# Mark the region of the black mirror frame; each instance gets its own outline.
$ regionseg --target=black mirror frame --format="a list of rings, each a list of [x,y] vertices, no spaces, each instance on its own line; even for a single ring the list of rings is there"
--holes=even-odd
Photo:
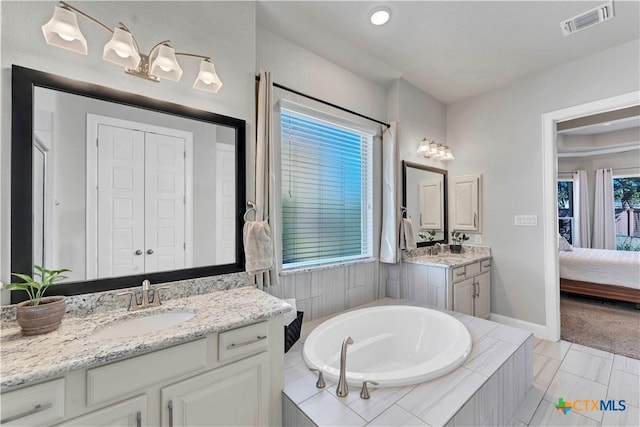
[[[443,199],[444,221],[444,239],[440,240],[436,240],[429,242],[417,242],[417,247],[433,246],[437,243],[444,244],[448,244],[448,218],[447,189],[447,170],[437,168],[403,160],[402,163],[402,186],[403,190],[402,199],[402,206],[407,207],[407,193],[406,189],[407,181],[407,167],[410,167],[427,171],[443,175],[443,191],[444,195]]]
[[[12,69],[11,172],[11,272],[33,274],[33,237],[32,150],[34,90],[36,86],[144,109],[235,128],[236,132],[235,150],[236,162],[236,246],[235,263],[209,266],[204,266],[171,271],[57,284],[48,288],[47,295],[74,295],[133,287],[147,279],[154,283],[166,282],[225,274],[244,271],[244,253],[242,239],[243,218],[246,195],[245,168],[246,156],[246,121],[239,119],[96,85],[14,65]],[[25,291],[11,291],[11,304],[29,299]]]

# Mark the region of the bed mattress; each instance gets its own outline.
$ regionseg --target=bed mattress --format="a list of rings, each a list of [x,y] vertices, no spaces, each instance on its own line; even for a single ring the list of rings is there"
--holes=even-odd
[[[560,278],[595,283],[623,286],[640,290],[640,252],[620,251],[600,249],[578,248],[574,247],[572,251],[559,251],[560,261]]]

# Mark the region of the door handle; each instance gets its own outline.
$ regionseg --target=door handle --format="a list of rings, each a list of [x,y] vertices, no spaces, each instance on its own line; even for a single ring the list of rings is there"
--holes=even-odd
[[[477,227],[477,213],[474,213],[474,228]]]
[[[147,254],[151,254],[150,255],[154,253],[153,249],[148,249],[147,252]]]
[[[135,251],[135,255],[142,255],[142,250],[139,249]]]

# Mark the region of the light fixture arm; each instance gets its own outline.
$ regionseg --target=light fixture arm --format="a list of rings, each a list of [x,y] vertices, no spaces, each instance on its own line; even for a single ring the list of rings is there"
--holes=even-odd
[[[159,46],[164,45],[170,46],[170,40],[165,40],[158,43],[151,48],[149,52],[148,57],[151,58],[153,53]]]
[[[180,55],[181,56],[185,56],[203,59],[204,60],[208,62],[210,61],[211,57],[207,56],[189,53],[180,52],[176,52],[175,54],[176,56]]]
[[[60,1],[60,5],[64,8],[72,11],[79,14],[88,19],[92,21],[100,26],[113,35],[114,31],[106,25],[96,19],[85,13],[74,7],[63,1]]]

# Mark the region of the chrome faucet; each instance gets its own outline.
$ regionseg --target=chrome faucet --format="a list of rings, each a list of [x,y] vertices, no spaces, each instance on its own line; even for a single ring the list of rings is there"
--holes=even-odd
[[[343,341],[341,349],[340,368],[339,381],[336,390],[336,396],[343,397],[347,396],[349,392],[347,383],[346,378],[346,361],[347,345],[355,343],[351,337],[348,337]]]
[[[134,311],[146,308],[161,306],[160,293],[158,292],[162,289],[168,289],[168,286],[164,286],[158,287],[153,290],[153,296],[150,298],[151,285],[149,280],[145,279],[142,283],[141,300],[139,303],[136,293],[133,291],[127,291],[117,294],[117,296],[121,296],[130,295],[130,302],[128,310],[130,311]]]
[[[432,254],[435,255],[439,255],[441,251],[441,244],[439,243],[435,243],[432,247]]]

